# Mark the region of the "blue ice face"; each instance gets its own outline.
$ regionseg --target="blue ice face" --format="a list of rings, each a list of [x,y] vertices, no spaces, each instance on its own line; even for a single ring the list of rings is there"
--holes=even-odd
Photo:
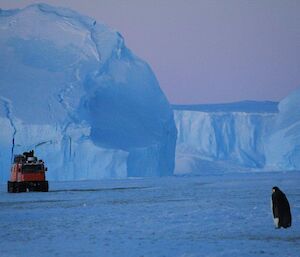
[[[11,144],[13,140],[18,151],[25,151],[32,148],[37,148],[41,157],[46,160],[53,179],[99,178],[104,177],[169,175],[173,173],[175,152],[176,132],[172,111],[151,69],[146,63],[135,56],[125,46],[123,36],[104,25],[66,9],[40,5],[33,5],[19,11],[0,15],[0,98],[0,125],[8,139],[0,141],[1,149],[12,149]],[[9,153],[2,162],[0,157],[0,170],[8,169]],[[82,161],[77,162],[79,155]]]
[[[73,53],[78,53],[81,51],[77,47],[71,44],[62,48],[56,46],[54,42],[48,40],[32,38],[33,39],[14,38],[10,38],[7,43],[8,46],[13,48],[13,50],[22,63],[26,66],[29,66],[33,68],[50,70],[48,71],[53,72],[59,72],[69,68],[68,67],[78,59],[78,56]]]

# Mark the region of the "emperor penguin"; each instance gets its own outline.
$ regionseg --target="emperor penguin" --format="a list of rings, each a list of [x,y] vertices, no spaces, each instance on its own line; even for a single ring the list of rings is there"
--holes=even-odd
[[[272,202],[271,200],[273,216],[275,227],[276,228],[282,228],[280,227],[286,228],[291,227],[292,222],[292,218],[290,208],[290,206],[286,196],[276,185],[272,189]]]

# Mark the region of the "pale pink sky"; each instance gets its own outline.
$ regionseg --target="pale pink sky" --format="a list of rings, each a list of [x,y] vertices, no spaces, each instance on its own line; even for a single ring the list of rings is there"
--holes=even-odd
[[[165,0],[89,0],[82,1],[51,0],[43,1],[52,5],[68,7],[105,23],[119,31],[124,36],[126,44],[131,50],[150,64],[170,102],[179,104],[229,102],[244,100],[280,100],[300,85],[300,1],[296,0]],[[6,9],[13,8],[22,8],[29,4],[40,2],[33,0],[0,0],[0,8]]]

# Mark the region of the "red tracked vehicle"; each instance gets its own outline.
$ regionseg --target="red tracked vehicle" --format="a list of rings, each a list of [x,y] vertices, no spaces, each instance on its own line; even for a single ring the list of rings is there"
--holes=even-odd
[[[29,152],[25,152],[21,155],[14,155],[14,162],[11,168],[11,174],[10,179],[7,184],[7,189],[9,193],[14,193],[30,191],[35,191],[48,192],[48,182],[46,179],[45,173],[47,170],[43,161],[34,156],[34,152],[33,150]]]

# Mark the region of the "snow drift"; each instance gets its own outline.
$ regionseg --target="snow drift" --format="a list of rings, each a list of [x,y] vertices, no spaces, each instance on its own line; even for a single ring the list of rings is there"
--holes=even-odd
[[[158,176],[173,174],[176,137],[176,130],[172,111],[150,67],[126,48],[122,36],[105,25],[68,9],[52,7],[44,4],[36,4],[20,10],[0,11],[0,144],[0,172],[2,181],[7,180],[12,154],[34,149],[39,157],[45,159],[49,169],[48,178],[53,180],[70,179],[86,179],[110,177],[143,176]]]

